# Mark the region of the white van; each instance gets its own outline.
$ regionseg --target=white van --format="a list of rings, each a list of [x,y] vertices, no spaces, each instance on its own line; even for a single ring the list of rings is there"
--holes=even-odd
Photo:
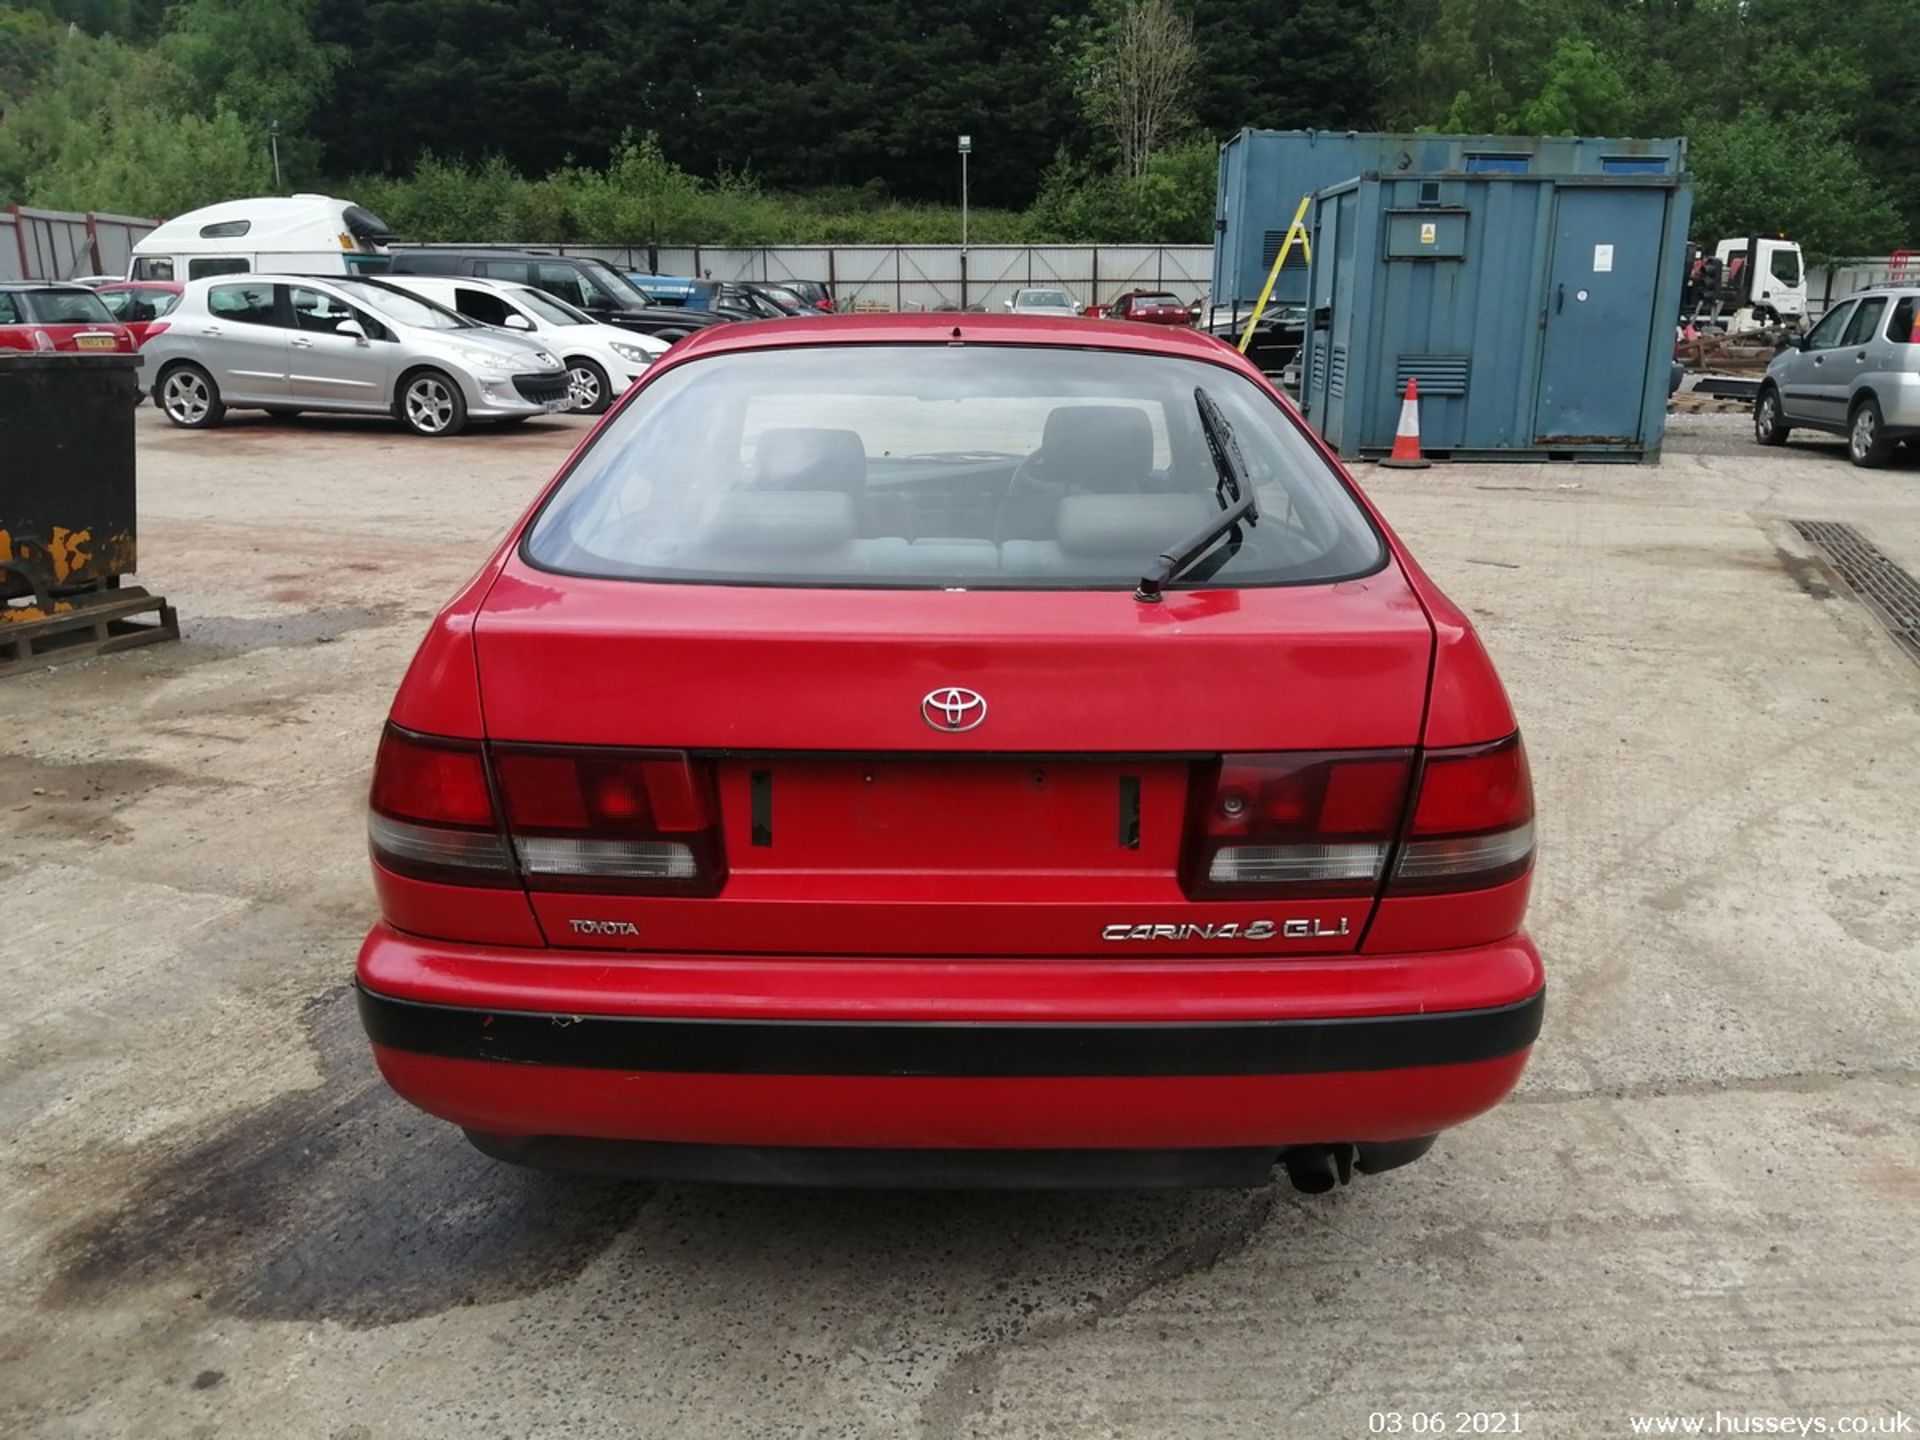
[[[378,216],[348,201],[317,194],[299,194],[289,197],[261,197],[224,202],[190,212],[161,224],[134,245],[128,279],[183,282],[226,273],[362,274],[383,272],[388,264],[386,246],[392,231]]]

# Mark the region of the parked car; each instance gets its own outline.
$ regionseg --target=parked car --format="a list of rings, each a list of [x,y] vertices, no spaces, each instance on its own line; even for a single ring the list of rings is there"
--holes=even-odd
[[[1886,464],[1902,441],[1920,434],[1920,286],[1891,285],[1856,294],[1834,305],[1819,322],[1771,360],[1754,405],[1755,440],[1765,446],[1783,445],[1795,428],[1802,428],[1847,436],[1849,457],[1856,466],[1872,468]]]
[[[69,283],[77,284],[92,289],[99,289],[119,282],[125,277],[114,275],[83,275],[70,278]]]
[[[669,346],[664,340],[596,322],[590,315],[533,286],[470,277],[392,276],[389,282],[486,325],[529,335],[560,357],[568,370],[572,409],[583,414],[602,414]]]
[[[365,277],[249,275],[189,283],[163,331],[149,339],[142,360],[157,402],[172,423],[189,429],[218,425],[229,409],[256,408],[287,416],[307,410],[393,415],[417,434],[453,436],[475,419],[511,421],[569,408],[569,378],[560,360],[537,340],[491,329],[388,282]]]
[[[657,305],[698,309],[708,308],[714,291],[718,289],[718,282],[698,278],[660,275],[628,271],[627,278]]]
[[[116,321],[95,291],[74,283],[29,281],[25,282],[0,282],[0,350],[27,351],[130,353],[138,349],[132,331]]]
[[[1109,305],[1105,313],[1107,318],[1153,324],[1189,326],[1194,322],[1189,306],[1167,291],[1135,290],[1121,295]]]
[[[747,319],[776,319],[794,317],[818,317],[824,313],[804,301],[794,290],[782,285],[758,282],[735,282],[721,285],[714,302],[716,309]]]
[[[546,291],[606,323],[671,342],[697,330],[728,321],[732,316],[657,304],[616,269],[593,257],[567,256],[536,252],[433,246],[397,246],[390,249],[390,275],[470,275],[528,285]]]
[[[1070,293],[1062,289],[1046,287],[1018,289],[1004,304],[1005,309],[1016,314],[1037,315],[1051,315],[1076,318],[1081,314],[1079,304]]]
[[[1309,310],[1303,305],[1274,302],[1265,309],[1253,329],[1253,336],[1244,352],[1257,367],[1269,375],[1284,374],[1296,369],[1305,338]],[[1252,306],[1239,310],[1215,310],[1209,313],[1206,330],[1227,344],[1237,347],[1248,324],[1253,318]]]
[[[123,282],[101,285],[96,291],[108,311],[132,333],[137,347],[144,345],[149,335],[165,328],[164,320],[178,305],[184,286],[178,283],[149,281]]]
[[[805,304],[824,313],[836,313],[836,303],[829,286],[825,282],[813,281],[789,280],[781,283],[792,292]]]
[[[379,1067],[398,1093],[508,1161],[706,1179],[914,1184],[1265,1184],[1277,1160],[1304,1191],[1405,1163],[1516,1084],[1541,1021],[1543,969],[1521,925],[1533,856],[1533,797],[1514,715],[1474,630],[1260,372],[1204,334],[990,316],[907,314],[751,324],[678,344],[573,458],[427,632],[380,735],[368,817],[380,918],[359,951],[357,1003]]]

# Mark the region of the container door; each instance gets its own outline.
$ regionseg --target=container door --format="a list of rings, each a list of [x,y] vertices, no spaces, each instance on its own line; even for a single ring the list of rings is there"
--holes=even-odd
[[[1544,333],[1535,409],[1535,443],[1567,445],[1606,442],[1639,442],[1640,433],[1665,207],[1643,193],[1605,188],[1566,188],[1557,194],[1551,265],[1546,289]]]

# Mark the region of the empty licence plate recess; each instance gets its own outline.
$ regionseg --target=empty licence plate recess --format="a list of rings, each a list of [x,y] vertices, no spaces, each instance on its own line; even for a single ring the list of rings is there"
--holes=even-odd
[[[801,759],[782,758],[722,762],[719,774],[730,863],[735,869],[901,872],[1171,871],[1177,866],[1189,768],[1183,760]]]

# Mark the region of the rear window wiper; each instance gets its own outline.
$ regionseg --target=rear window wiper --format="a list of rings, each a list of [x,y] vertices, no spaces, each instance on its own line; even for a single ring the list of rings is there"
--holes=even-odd
[[[1157,603],[1162,597],[1162,589],[1208,551],[1223,535],[1232,534],[1237,548],[1242,524],[1251,526],[1259,520],[1254,490],[1227,418],[1204,388],[1196,387],[1194,394],[1201,427],[1218,477],[1214,494],[1223,508],[1207,524],[1158,555],[1141,579],[1135,593],[1136,601]]]

